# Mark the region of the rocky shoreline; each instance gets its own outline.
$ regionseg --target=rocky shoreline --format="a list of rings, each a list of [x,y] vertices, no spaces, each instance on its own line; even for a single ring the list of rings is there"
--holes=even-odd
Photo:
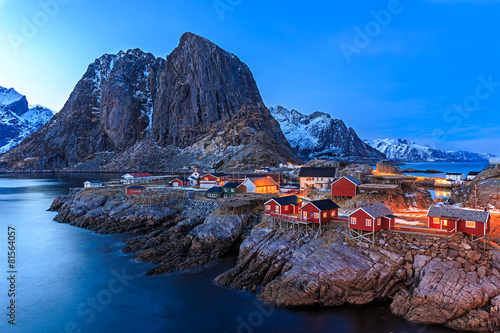
[[[461,235],[448,238],[381,232],[375,245],[348,243],[344,225],[333,224],[321,234],[280,229],[259,212],[263,199],[249,198],[240,202],[236,199],[218,202],[172,198],[163,202],[145,204],[137,197],[127,197],[121,194],[107,195],[83,190],[55,199],[51,209],[58,212],[56,221],[89,229],[101,233],[127,233],[131,236],[124,251],[134,253],[134,259],[158,264],[146,274],[161,274],[195,269],[215,261],[232,252],[239,251],[237,265],[216,278],[215,283],[221,286],[250,291],[262,300],[281,307],[336,306],[347,304],[366,304],[378,300],[390,301],[391,312],[412,322],[423,324],[440,324],[456,330],[481,331],[500,331],[500,252],[490,245],[485,252],[480,245]]]

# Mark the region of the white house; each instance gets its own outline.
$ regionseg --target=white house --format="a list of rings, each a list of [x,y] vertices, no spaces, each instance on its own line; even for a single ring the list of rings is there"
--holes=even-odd
[[[103,187],[103,185],[102,181],[96,180],[93,181],[88,181],[84,182],[84,188]]]
[[[302,167],[299,174],[300,184],[300,189],[329,189],[331,185],[335,180],[336,175],[337,171],[335,167]]]
[[[467,176],[467,180],[470,181],[474,180],[480,172],[469,172]]]
[[[236,192],[239,193],[248,193],[271,194],[275,194],[279,193],[279,185],[273,178],[268,176],[269,177],[253,178],[247,178],[237,187]]]
[[[456,181],[454,182],[459,182],[465,180],[466,178],[465,174],[461,173],[447,173],[446,175],[446,179],[449,180]]]

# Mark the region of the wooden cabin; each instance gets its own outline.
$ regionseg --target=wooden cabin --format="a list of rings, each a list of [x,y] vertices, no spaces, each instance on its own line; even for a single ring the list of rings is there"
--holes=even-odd
[[[268,176],[269,177],[253,178],[246,178],[237,188],[237,193],[248,193],[269,194],[275,194],[279,193],[280,186],[273,178]]]
[[[395,219],[394,212],[386,206],[382,204],[377,204],[371,206],[360,208],[355,211],[349,215],[349,228],[351,229],[369,232],[376,232],[383,229],[390,230],[395,224]]]
[[[227,197],[231,197],[236,196],[237,193],[236,190],[239,185],[239,183],[232,182],[228,182],[222,187],[223,191],[223,196],[227,198]]]
[[[357,196],[358,186],[362,184],[360,181],[351,176],[345,176],[332,183],[332,196],[345,197],[352,197]]]
[[[301,200],[295,195],[290,195],[292,196],[278,197],[273,198],[265,203],[265,215],[277,214],[290,215],[296,214],[300,214],[300,210]]]
[[[314,223],[320,223],[318,224],[329,222],[338,216],[338,209],[340,208],[336,203],[329,199],[324,199],[310,202],[301,207],[300,211],[302,220]]]
[[[207,173],[202,176],[200,182],[200,188],[204,188],[209,189],[216,186],[221,187],[229,180],[229,175],[224,173]]]
[[[429,228],[442,229],[452,232],[461,232],[472,235],[487,236],[491,229],[491,214],[486,211],[479,211],[468,209],[444,206],[432,206],[427,214],[428,218],[428,224]]]
[[[221,187],[213,187],[209,189],[205,192],[205,194],[206,198],[211,199],[218,199],[223,197],[223,188]]]
[[[103,187],[103,182],[99,180],[95,180],[93,181],[88,181],[84,182],[84,188],[90,188],[99,187]]]
[[[190,180],[188,178],[184,178],[178,178],[174,179],[171,183],[173,188],[174,187],[183,187],[190,186],[191,184]]]
[[[328,189],[333,182],[334,182],[337,171],[337,169],[333,167],[302,167],[299,172],[300,186],[301,189]]]
[[[138,186],[131,186],[126,188],[126,195],[140,195],[144,192],[145,188],[146,187]]]

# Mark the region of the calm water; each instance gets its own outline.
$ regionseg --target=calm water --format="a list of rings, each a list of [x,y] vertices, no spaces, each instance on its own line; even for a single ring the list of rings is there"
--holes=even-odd
[[[17,229],[17,316],[15,328],[7,324],[6,314],[8,282],[3,277],[0,285],[0,332],[100,332],[335,332],[450,332],[442,328],[434,327],[413,326],[402,319],[391,315],[387,305],[377,304],[366,306],[293,311],[280,309],[272,309],[257,301],[254,296],[244,292],[217,287],[212,282],[216,276],[234,265],[236,257],[232,256],[194,273],[181,273],[157,277],[147,277],[142,274],[152,265],[132,261],[131,256],[121,253],[123,236],[102,236],[83,229],[53,222],[54,213],[45,211],[56,196],[67,193],[69,187],[81,186],[83,180],[112,178],[116,175],[93,175],[51,176],[43,175],[36,178],[0,176],[0,201],[1,223],[0,240],[4,242],[1,260],[2,275],[7,276],[6,251],[7,225]]]
[[[422,176],[431,177],[445,177],[446,172],[455,173],[463,173],[466,175],[472,171],[481,171],[487,166],[487,162],[453,162],[455,163],[447,162],[427,162],[425,163],[409,163],[400,167],[403,168],[411,168],[419,170],[427,170],[431,169],[434,170],[441,171],[441,173],[432,174],[412,173],[408,173],[408,175]]]

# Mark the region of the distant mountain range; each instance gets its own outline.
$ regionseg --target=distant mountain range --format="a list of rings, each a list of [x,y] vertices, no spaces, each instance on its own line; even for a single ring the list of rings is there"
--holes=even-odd
[[[14,148],[18,145],[26,138],[40,128],[53,117],[55,113],[51,110],[42,106],[29,106],[27,98],[12,88],[8,89],[0,86],[0,154],[8,151]]]
[[[481,154],[464,151],[445,151],[442,149],[433,147],[426,145],[421,145],[409,140],[403,139],[378,139],[370,141],[366,140],[365,143],[385,154],[388,159],[403,162],[445,162],[449,161],[462,162],[478,162],[487,161],[495,155],[487,154]]]
[[[371,147],[361,140],[353,129],[347,127],[341,119],[334,119],[328,114],[321,112],[315,112],[310,115],[305,115],[295,110],[289,110],[282,106],[269,107],[271,114],[279,123],[282,131],[291,146],[302,159],[312,159],[316,158],[327,159],[346,159],[353,158],[386,159],[384,154]]]

